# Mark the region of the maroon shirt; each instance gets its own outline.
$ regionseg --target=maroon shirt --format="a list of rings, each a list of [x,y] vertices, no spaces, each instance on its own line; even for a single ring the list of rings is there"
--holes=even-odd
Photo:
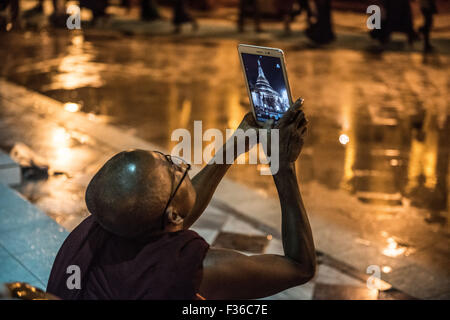
[[[202,263],[209,246],[198,234],[190,230],[185,230],[161,235],[150,239],[144,243],[125,239],[114,235],[102,228],[90,215],[76,228],[69,235],[58,252],[54,262],[47,287],[47,291],[63,299],[75,300],[84,299],[195,299],[201,280]],[[74,273],[65,273],[70,264],[80,266],[81,276],[81,289],[68,289],[66,281]]]

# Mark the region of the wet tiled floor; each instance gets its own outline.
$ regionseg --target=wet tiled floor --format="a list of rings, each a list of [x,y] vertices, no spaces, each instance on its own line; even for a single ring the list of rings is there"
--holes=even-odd
[[[394,299],[414,299],[410,296],[396,290],[380,291],[376,289],[369,289],[365,281],[349,272],[345,273],[340,271],[341,263],[331,260],[323,259],[319,256],[318,260],[319,264],[316,275],[313,280],[304,285],[292,288],[265,299],[309,300],[313,299],[336,300],[348,299],[361,300]],[[234,249],[247,254],[260,254],[264,253],[277,254],[283,254],[283,250],[281,240],[274,238],[270,235],[239,219],[224,212],[218,213],[216,208],[210,207],[200,219],[191,228],[204,237],[207,241],[215,246]],[[210,212],[214,212],[215,218],[210,220]],[[201,224],[201,228],[197,227]]]
[[[8,94],[1,100],[2,106],[2,134],[5,138],[2,143],[7,146],[12,146],[15,142],[20,141],[32,146],[37,153],[47,157],[60,153],[67,160],[76,161],[76,166],[64,166],[64,160],[59,168],[66,170],[64,175],[51,175],[48,180],[23,184],[19,189],[50,216],[69,230],[73,229],[88,213],[83,200],[84,189],[93,173],[112,155],[118,150],[125,149],[128,142],[121,142],[119,138],[120,133],[110,129],[100,129],[104,124],[94,121],[97,125],[92,128],[98,128],[101,134],[88,135],[85,128],[79,127],[80,133],[75,127],[78,119],[67,128],[68,123],[63,124],[56,114],[40,108],[54,102],[40,103],[45,97],[2,82],[3,86],[7,85],[9,94],[17,98],[12,100]],[[342,261],[349,261],[360,272],[365,272],[366,267],[376,261],[400,271],[391,273],[392,279],[401,285],[404,290],[409,290],[411,286],[417,289],[417,284],[404,281],[405,273],[401,272],[401,268],[411,264],[403,259],[384,258],[380,261],[380,254],[370,241],[359,238],[357,234],[345,233],[340,234],[339,238],[335,238],[336,231],[331,232],[330,227],[321,228],[317,229],[317,216],[313,215],[313,226],[316,245],[334,254],[341,252]],[[199,230],[211,244],[219,234],[218,226],[223,220],[218,212],[227,210],[228,206],[219,205],[212,216],[204,215],[217,226],[211,229],[206,221]],[[423,286],[428,286],[426,292],[437,296],[443,294],[448,287],[445,281],[429,278],[422,279],[428,282],[420,285],[418,294],[423,294]],[[77,146],[78,152],[64,154],[68,151],[65,144],[60,145],[61,135],[65,140],[72,136],[71,132],[75,132],[74,136],[85,135],[89,136]],[[106,138],[102,144],[96,139],[103,139],[102,133],[109,131],[114,136],[118,137],[112,141],[117,143],[118,149],[111,146],[111,139]],[[248,235],[248,231],[242,226],[236,226],[231,222],[225,224],[225,232],[240,230]],[[54,135],[44,138],[37,133],[40,128],[46,128],[45,135],[52,131]],[[273,242],[267,246],[267,250],[277,250],[282,247]],[[30,106],[36,110],[13,103],[15,102],[29,104],[30,99],[35,102]],[[255,204],[252,200],[253,204],[239,207],[246,213]],[[156,148],[144,142],[143,148],[150,149]],[[305,193],[308,204],[314,200]],[[238,195],[235,190],[230,194],[226,195],[234,197]],[[24,117],[23,110],[33,111]],[[127,139],[134,140],[128,134],[122,133]],[[443,259],[440,265],[444,266],[448,263]],[[10,126],[15,123],[22,123],[22,126]],[[55,110],[62,110],[55,104]],[[382,276],[389,279],[389,273]],[[17,99],[22,95],[25,100]],[[90,153],[99,155],[90,157]],[[265,214],[261,210],[258,215]],[[259,230],[259,235],[265,233]],[[220,197],[225,194],[219,192]],[[24,126],[30,129],[23,130]],[[49,158],[57,163],[54,158]],[[133,142],[128,146],[134,146]],[[81,118],[86,117],[80,114]],[[438,272],[442,271],[437,267]]]
[[[0,198],[7,206],[3,205],[0,211],[0,220],[3,230],[0,239],[0,283],[19,281],[28,283],[39,288],[45,288],[54,257],[68,233],[51,220],[41,211],[23,199],[14,191],[3,185],[0,185]],[[224,247],[238,250],[246,254],[259,254],[263,253],[282,254],[281,240],[263,237],[261,231],[242,221],[212,207],[205,212],[204,218],[200,218],[193,228],[210,243],[217,243],[219,238],[226,234],[229,241],[225,243]],[[304,285],[290,289],[265,299],[299,299],[303,300],[318,299],[364,299],[393,298],[391,293],[385,292],[379,297],[378,291],[368,289],[362,281],[338,271],[337,269],[325,264],[319,264],[317,275],[313,280]],[[249,249],[254,240],[245,245],[245,237],[256,237],[265,239],[265,247],[258,246]],[[401,294],[394,298],[398,299],[409,299],[407,295]],[[234,233],[223,230],[234,229]],[[232,238],[239,239],[233,242]],[[212,214],[215,218],[211,219]]]
[[[45,289],[46,287],[52,264],[58,250],[68,233],[64,228],[60,226],[51,219],[43,212],[31,204],[17,193],[6,186],[0,183],[0,199],[1,203],[0,210],[0,283],[12,282],[17,281],[26,282],[36,287]]]

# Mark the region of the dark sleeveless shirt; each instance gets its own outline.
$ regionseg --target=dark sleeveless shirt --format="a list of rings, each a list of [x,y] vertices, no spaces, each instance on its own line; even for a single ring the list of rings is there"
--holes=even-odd
[[[105,230],[96,222],[94,217],[89,216],[69,234],[59,251],[54,262],[47,287],[47,291],[63,299],[73,300],[92,299],[189,299],[195,299],[201,280],[202,263],[209,246],[198,234],[190,230],[186,230],[165,234],[149,239],[144,243],[130,240],[116,236]],[[71,264],[80,267],[81,283],[81,289],[68,289],[67,281],[74,283],[68,278],[75,274],[72,269],[66,270]]]

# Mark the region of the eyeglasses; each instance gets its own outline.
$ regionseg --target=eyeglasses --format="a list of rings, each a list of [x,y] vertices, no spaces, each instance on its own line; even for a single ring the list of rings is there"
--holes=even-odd
[[[162,216],[162,230],[164,230],[165,224],[165,213],[171,202],[175,196],[176,193],[187,175],[188,171],[191,169],[191,165],[188,163],[183,159],[179,157],[168,155],[158,151],[153,151],[164,156],[167,161],[173,165],[174,165],[178,167],[182,170],[184,170],[183,176],[172,193],[164,209]]]

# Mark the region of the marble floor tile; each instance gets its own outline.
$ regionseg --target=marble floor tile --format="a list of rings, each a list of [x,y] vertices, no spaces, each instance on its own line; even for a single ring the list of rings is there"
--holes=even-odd
[[[342,273],[335,269],[325,264],[318,265],[318,270],[316,274],[315,280],[317,283],[321,283],[331,285],[348,285],[366,288],[366,283],[359,280],[343,273]]]
[[[326,284],[320,283],[315,284],[313,299],[316,300],[378,300],[378,290],[374,289],[370,289],[366,288],[347,285]]]
[[[205,228],[217,230],[220,230],[228,220],[228,216],[224,214],[216,212],[218,211],[216,210],[210,210],[209,207],[208,207],[199,219],[194,223],[192,227],[197,228]]]
[[[250,235],[257,235],[266,236],[266,235],[263,231],[259,230],[248,223],[245,222],[232,216],[230,216],[230,217],[224,225],[222,229],[223,232],[228,232],[245,234]]]
[[[268,241],[268,245],[266,247],[264,251],[265,254],[284,254],[283,246],[281,240],[275,239],[277,238],[272,238],[272,239]]]
[[[222,248],[232,249],[249,253],[262,253],[267,245],[268,241],[267,237],[259,235],[250,235],[238,233],[224,232],[220,232],[214,241],[213,246],[217,247]]]
[[[311,300],[313,297],[315,285],[312,281],[303,285],[291,288],[283,291],[277,294],[276,294],[263,299],[265,300]]]
[[[5,283],[18,281],[22,282],[26,282],[34,286],[41,288],[45,288],[45,283],[41,281],[33,274],[27,269],[16,259],[10,255],[1,255],[0,257],[1,261],[0,266],[0,283]]]
[[[196,232],[202,237],[204,238],[207,243],[212,244],[216,238],[219,233],[219,230],[212,229],[206,228],[202,228],[193,226],[190,229]]]

